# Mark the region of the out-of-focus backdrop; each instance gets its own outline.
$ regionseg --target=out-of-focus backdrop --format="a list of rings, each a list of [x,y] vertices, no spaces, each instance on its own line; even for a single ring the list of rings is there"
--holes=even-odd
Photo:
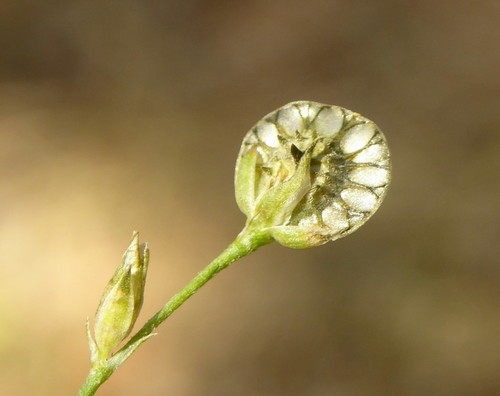
[[[144,345],[97,393],[103,396],[312,395],[419,395],[482,396],[500,394],[499,154],[500,150],[500,4],[496,1],[326,1],[318,0],[242,1],[12,1],[0,2],[0,393],[4,395],[74,395],[89,369],[84,317],[93,315],[103,289],[119,261],[134,228],[150,243],[152,257],[141,324],[232,240],[245,222],[233,199],[233,166],[244,134],[261,116],[290,101],[305,99],[344,106],[374,120],[387,135],[393,158],[393,182],[382,208],[365,226],[347,238],[314,249],[295,251],[275,244],[267,246],[222,272],[158,329],[159,335]]]

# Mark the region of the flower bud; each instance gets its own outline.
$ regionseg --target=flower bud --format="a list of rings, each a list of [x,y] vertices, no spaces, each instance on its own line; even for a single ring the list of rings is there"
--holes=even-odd
[[[267,115],[252,128],[244,138],[236,166],[235,184],[236,198],[239,207],[247,216],[247,226],[264,230],[282,245],[294,248],[304,248],[318,245],[350,234],[368,220],[381,204],[390,180],[390,157],[385,137],[374,123],[358,114],[343,108],[306,101],[289,103]]]
[[[134,232],[130,245],[123,256],[122,263],[118,268],[106,287],[96,313],[94,329],[94,335],[98,358],[101,360],[109,357],[113,351],[130,333],[142,307],[145,283],[149,261],[149,250],[146,245],[139,245],[139,238],[138,233]]]

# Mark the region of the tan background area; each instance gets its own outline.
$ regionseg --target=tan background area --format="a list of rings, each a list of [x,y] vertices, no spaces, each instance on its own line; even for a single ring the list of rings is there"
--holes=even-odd
[[[275,244],[265,247],[221,273],[159,329],[159,335],[142,347],[101,389],[97,395],[144,396],[419,395],[482,396],[500,394],[500,269],[499,265],[500,51],[500,7],[498,1],[323,1],[319,0],[243,1],[0,1],[0,395],[74,395],[89,368],[84,328],[85,316],[94,314],[102,289],[113,272],[134,228],[149,242],[153,253],[141,323],[230,242],[245,222],[233,199],[233,165],[244,134],[261,116],[290,101],[304,99],[345,106],[375,121],[386,134],[393,156],[393,183],[381,210],[364,226],[350,237],[309,250],[295,251]]]

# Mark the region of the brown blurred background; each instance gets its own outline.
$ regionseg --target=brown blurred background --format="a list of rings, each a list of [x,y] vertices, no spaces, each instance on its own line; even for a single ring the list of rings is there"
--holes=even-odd
[[[134,228],[151,244],[152,258],[141,324],[232,240],[245,222],[234,201],[232,180],[235,159],[244,134],[261,116],[290,101],[304,99],[345,106],[375,121],[385,132],[392,150],[394,174],[388,197],[375,217],[352,236],[317,248],[293,252],[276,244],[267,246],[224,271],[171,318],[97,393],[102,396],[215,395],[286,396],[429,395],[500,395],[499,155],[500,151],[500,6],[498,1],[320,1],[96,1],[0,1],[0,395],[74,395],[88,371],[88,352],[84,330],[85,316],[94,314],[101,292],[118,263]]]

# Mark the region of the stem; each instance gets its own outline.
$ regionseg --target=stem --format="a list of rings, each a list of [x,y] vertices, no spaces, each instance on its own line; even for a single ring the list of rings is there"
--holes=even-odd
[[[200,272],[179,292],[170,299],[165,306],[161,309],[152,317],[148,321],[129,341],[122,349],[126,348],[141,338],[148,335],[165,320],[190,297],[215,275],[238,259],[247,255],[255,250],[259,247],[269,242],[265,235],[260,235],[256,233],[250,232],[245,229],[238,236],[222,253]]]
[[[245,228],[238,236],[222,253],[200,272],[179,292],[172,297],[155,315],[151,317],[141,329],[111,358],[92,368],[84,383],[79,391],[78,396],[93,396],[97,390],[111,375],[130,355],[151,333],[190,297],[215,275],[238,259],[247,255],[255,250],[259,247],[271,242],[272,240],[267,233],[259,232]]]
[[[94,395],[97,390],[111,375],[115,371],[111,368],[108,369],[104,368],[92,368],[87,377],[84,383],[78,392],[78,396],[89,396]]]

